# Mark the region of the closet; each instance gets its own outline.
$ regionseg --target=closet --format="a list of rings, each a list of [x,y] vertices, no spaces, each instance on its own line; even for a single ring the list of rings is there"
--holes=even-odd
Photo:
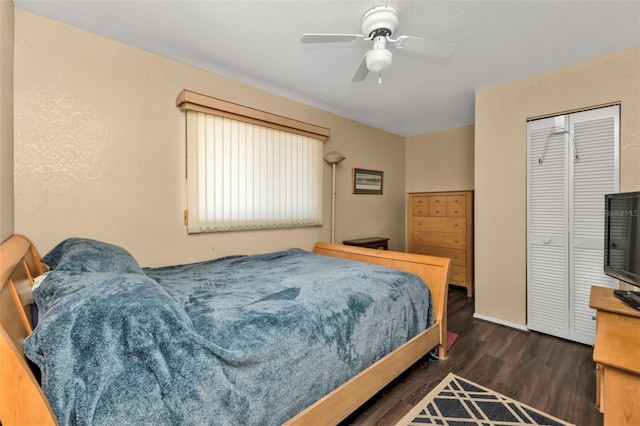
[[[529,329],[587,344],[593,344],[595,336],[595,313],[588,305],[591,285],[617,287],[617,281],[603,274],[604,238],[604,194],[618,192],[619,180],[619,105],[606,107],[529,121],[527,127],[528,166],[527,175],[527,325]]]

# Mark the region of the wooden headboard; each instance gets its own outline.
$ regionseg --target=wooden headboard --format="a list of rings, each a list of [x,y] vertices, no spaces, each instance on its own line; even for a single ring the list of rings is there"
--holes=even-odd
[[[2,388],[0,395],[0,421],[3,426],[18,425],[56,425],[55,417],[38,383],[26,361],[23,351],[23,340],[31,333],[30,310],[28,306],[32,303],[31,290],[33,279],[47,270],[46,266],[41,263],[39,253],[25,236],[15,235],[0,245],[0,381]]]

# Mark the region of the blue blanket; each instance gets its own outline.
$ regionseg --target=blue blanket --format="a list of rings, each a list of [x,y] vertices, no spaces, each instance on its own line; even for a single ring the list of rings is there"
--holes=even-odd
[[[266,425],[282,423],[427,327],[431,322],[431,295],[422,281],[414,275],[387,268],[317,255],[297,249],[263,255],[230,257],[201,263],[143,270],[147,275],[117,272],[53,271],[33,293],[41,314],[40,324],[24,343],[25,353],[42,370],[42,386],[61,425],[165,424]]]

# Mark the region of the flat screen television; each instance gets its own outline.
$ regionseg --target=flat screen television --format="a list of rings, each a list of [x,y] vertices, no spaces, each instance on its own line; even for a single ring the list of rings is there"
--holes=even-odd
[[[604,270],[605,274],[636,286],[640,287],[640,192],[629,192],[625,193],[605,194],[605,217]]]

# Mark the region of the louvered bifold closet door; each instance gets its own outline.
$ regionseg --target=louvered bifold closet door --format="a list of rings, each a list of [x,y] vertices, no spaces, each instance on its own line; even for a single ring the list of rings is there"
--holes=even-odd
[[[528,199],[527,288],[528,328],[537,331],[587,344],[593,344],[595,337],[595,312],[588,307],[591,285],[614,287],[618,282],[603,274],[604,245],[604,194],[618,192],[619,172],[619,106],[613,106],[532,121],[528,123]]]
[[[564,134],[548,137],[557,124],[554,118],[538,120],[528,123],[528,260],[527,264],[528,286],[528,328],[556,336],[568,338],[569,323],[568,300],[567,236],[568,209],[566,193],[568,178],[565,167],[567,151]]]
[[[570,193],[572,203],[570,221],[570,284],[571,340],[593,345],[595,336],[595,311],[588,306],[591,286],[596,285],[610,287],[617,287],[617,281],[605,275],[603,271],[604,247],[604,194],[618,192],[618,152],[616,140],[618,140],[619,106],[613,106],[571,114],[569,118],[569,131],[573,136],[579,159],[569,162],[570,174]]]

